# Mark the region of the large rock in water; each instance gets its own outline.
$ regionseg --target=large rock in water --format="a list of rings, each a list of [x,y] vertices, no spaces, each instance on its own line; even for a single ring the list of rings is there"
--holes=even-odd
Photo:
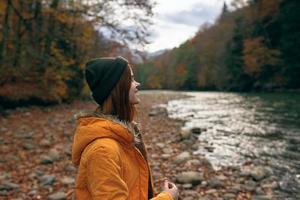
[[[189,183],[193,185],[197,185],[201,183],[204,180],[203,173],[192,171],[187,171],[182,173],[177,176],[176,177],[176,182],[180,183],[185,184]]]
[[[188,129],[184,127],[184,128],[181,129],[180,134],[182,140],[191,138],[192,134],[192,132]]]

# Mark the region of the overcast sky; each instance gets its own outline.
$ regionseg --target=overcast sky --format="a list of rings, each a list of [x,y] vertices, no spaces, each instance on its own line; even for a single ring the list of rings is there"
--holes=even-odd
[[[201,25],[207,22],[212,23],[220,13],[224,3],[224,0],[156,0],[157,4],[154,9],[154,17],[153,21],[154,23],[151,29],[152,35],[150,39],[152,43],[146,46],[146,51],[152,52],[163,49],[173,48],[179,45],[188,39],[195,35]],[[231,0],[225,0],[229,4]]]

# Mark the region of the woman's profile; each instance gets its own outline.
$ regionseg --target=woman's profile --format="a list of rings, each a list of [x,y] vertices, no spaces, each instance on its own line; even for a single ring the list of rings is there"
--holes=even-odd
[[[74,136],[72,150],[72,161],[78,168],[76,180],[75,193],[76,199],[81,200],[145,200],[149,199],[158,200],[174,200],[178,199],[178,190],[175,184],[166,180],[164,183],[162,192],[156,195],[153,188],[153,183],[147,159],[147,155],[141,134],[134,121],[135,113],[135,104],[139,104],[139,100],[136,94],[140,84],[134,80],[133,73],[131,68],[127,60],[121,57],[114,58],[100,58],[94,59],[86,63],[85,77],[92,94],[93,99],[97,102],[98,106],[96,110],[90,113],[81,113],[76,116],[78,124]]]

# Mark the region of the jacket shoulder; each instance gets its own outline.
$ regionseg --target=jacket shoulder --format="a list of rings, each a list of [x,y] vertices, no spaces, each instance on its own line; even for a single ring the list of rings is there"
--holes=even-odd
[[[97,139],[96,139],[87,146],[84,151],[82,155],[82,158],[85,160],[93,156],[94,155],[100,155],[98,156],[105,155],[110,155],[108,156],[114,159],[118,159],[120,158],[121,150],[120,144],[115,140],[111,138],[99,138]]]

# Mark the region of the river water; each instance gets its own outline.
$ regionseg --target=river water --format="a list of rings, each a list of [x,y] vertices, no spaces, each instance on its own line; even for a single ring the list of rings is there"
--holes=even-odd
[[[191,98],[182,99],[170,101],[167,106],[168,113],[171,118],[178,118],[186,120],[185,128],[196,127],[201,128],[202,132],[199,136],[199,141],[203,141],[210,145],[209,151],[200,144],[197,153],[205,155],[211,162],[216,169],[222,166],[240,166],[247,161],[272,168],[274,175],[278,178],[280,187],[275,194],[283,199],[300,200],[300,93],[265,93],[257,94],[237,93],[215,92],[186,92]]]

